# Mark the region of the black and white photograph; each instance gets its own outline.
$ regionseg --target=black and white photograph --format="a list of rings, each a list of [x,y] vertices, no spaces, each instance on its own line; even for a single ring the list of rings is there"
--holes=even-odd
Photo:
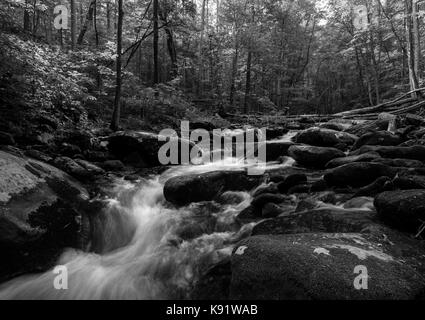
[[[207,316],[265,316],[267,300],[282,310],[289,301],[416,301],[425,299],[425,1],[419,0],[0,0],[0,300],[136,300],[142,303],[162,301],[150,312],[171,319],[189,319]]]

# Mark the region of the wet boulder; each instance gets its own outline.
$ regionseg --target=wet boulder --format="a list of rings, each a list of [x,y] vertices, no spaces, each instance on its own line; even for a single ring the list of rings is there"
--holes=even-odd
[[[246,199],[245,195],[241,192],[229,191],[227,191],[222,194],[216,199],[217,202],[224,205],[236,205],[241,203]]]
[[[272,161],[276,161],[280,158],[288,155],[288,149],[295,144],[293,142],[279,141],[267,141],[266,144],[266,158],[268,162]]]
[[[120,171],[124,169],[125,167],[125,165],[119,160],[108,160],[106,161],[105,161],[101,164],[100,164],[103,169],[110,171]]]
[[[271,194],[275,194],[279,193],[278,186],[278,184],[271,182],[272,183],[264,184],[261,185],[257,188],[256,188],[253,194],[253,196],[254,198],[262,194],[268,193]]]
[[[409,159],[414,160],[425,161],[425,146],[414,145],[416,146],[405,147],[393,146],[364,146],[353,152],[349,155],[355,155],[372,152],[376,152],[381,155],[381,157],[385,158],[394,159]]]
[[[421,189],[425,189],[425,176],[413,175],[400,175],[402,176],[397,176],[393,181],[394,187],[398,189],[404,190]]]
[[[298,185],[307,183],[307,176],[304,174],[293,174],[288,176],[285,179],[277,185],[278,191],[281,193],[287,193],[289,189],[293,187]]]
[[[76,178],[81,179],[89,179],[93,178],[97,175],[103,174],[105,170],[87,161],[79,159],[74,160],[70,158],[66,157],[58,157],[52,162],[55,166]]]
[[[425,190],[406,190],[402,191],[398,190],[399,191],[393,191],[385,192],[377,196],[374,203],[380,218],[389,225],[397,229],[408,232],[417,233],[425,218]]]
[[[291,157],[299,164],[307,167],[322,168],[330,161],[336,158],[341,158],[345,156],[343,152],[339,150],[334,148],[318,147],[303,145],[294,145],[289,148],[288,152]]]
[[[268,203],[264,205],[261,212],[262,212],[262,217],[265,218],[274,218],[284,213],[285,213],[286,209],[279,205],[274,203]]]
[[[420,168],[424,167],[424,166],[423,162],[418,160],[404,159],[391,159],[381,158],[377,158],[372,160],[372,162],[376,163],[380,163],[388,166],[397,167],[416,168]]]
[[[53,159],[51,157],[44,153],[35,149],[30,149],[25,152],[25,155],[29,157],[46,163],[50,163]]]
[[[260,183],[260,178],[257,176],[250,176],[244,171],[215,171],[201,174],[194,174],[174,177],[166,181],[164,188],[164,195],[166,200],[176,205],[183,206],[194,202],[209,201],[217,197],[222,193],[229,191],[244,191],[251,190]]]
[[[361,196],[359,197],[355,197],[344,203],[343,208],[346,209],[362,209],[366,210],[375,211],[374,204],[373,206],[374,198],[370,197]]]
[[[230,286],[230,299],[257,300],[267,299],[276,300],[371,300],[389,299],[393,300],[414,299],[421,296],[425,287],[425,282],[420,267],[424,263],[423,248],[417,248],[417,243],[405,237],[394,235],[386,232],[387,239],[381,232],[365,234],[321,233],[286,235],[263,235],[251,237],[240,242],[236,246],[231,259],[232,276]],[[368,290],[358,290],[354,284],[359,271],[358,266],[367,266]]]
[[[251,235],[276,234],[285,234],[308,233],[326,232],[331,233],[345,232],[349,233],[354,232],[360,232],[364,229],[373,224],[372,220],[374,213],[370,211],[362,210],[348,210],[337,208],[316,208],[314,209],[301,211],[293,214],[264,221],[255,226]]]
[[[370,184],[361,188],[355,193],[355,197],[370,196],[372,197],[376,195],[385,191],[390,191],[394,189],[394,185],[391,179],[392,178],[390,178],[386,176],[382,176],[384,177],[380,177]]]
[[[266,138],[268,141],[271,140],[277,139],[283,136],[289,132],[290,131],[286,128],[282,127],[272,127],[266,129]]]
[[[108,138],[108,148],[111,154],[115,156],[118,159],[126,163],[136,166],[144,167],[149,166],[157,166],[161,165],[159,158],[159,151],[163,145],[170,141],[170,138],[164,137],[164,141],[160,141],[160,136],[156,134],[143,132],[128,131],[116,133]],[[178,145],[178,163],[181,163],[181,156],[180,152],[182,144],[190,152],[194,146],[192,142],[175,137],[175,140]]]
[[[353,150],[356,150],[365,145],[389,146],[396,146],[403,142],[403,139],[399,136],[387,131],[378,131],[376,132],[371,132],[367,133],[359,138],[356,142],[353,147]]]
[[[321,147],[333,147],[339,144],[353,145],[358,138],[358,137],[350,133],[321,128],[314,127],[301,132],[295,137],[295,141],[298,143],[304,144]]]
[[[390,167],[377,163],[358,162],[349,164],[329,170],[324,177],[325,181],[331,186],[343,187],[347,186],[352,187],[363,187],[368,185],[372,183],[377,179],[381,177],[385,177],[394,178],[399,170],[396,168]]]
[[[371,153],[367,153],[354,156],[350,156],[341,158],[337,158],[332,160],[326,164],[326,168],[335,168],[347,164],[355,162],[367,162],[372,161],[376,159],[380,159],[381,158],[379,154],[374,152],[369,152]]]
[[[269,194],[265,193],[267,194],[262,194],[253,199],[251,204],[256,208],[262,209],[261,208],[268,203],[272,203],[277,204],[283,203],[287,198],[285,196],[278,194]]]
[[[88,201],[88,192],[75,180],[61,170],[37,160],[16,156],[6,152],[0,151],[0,247],[2,251],[2,259],[8,263],[0,265],[0,279],[13,273],[28,272],[43,270],[51,266],[65,247],[85,248],[88,243],[89,231],[88,212],[90,205]]]

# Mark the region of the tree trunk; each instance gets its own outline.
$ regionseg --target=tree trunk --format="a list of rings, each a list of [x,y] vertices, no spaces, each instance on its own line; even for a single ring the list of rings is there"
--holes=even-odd
[[[96,46],[99,46],[99,37],[97,25],[97,1],[95,0],[94,9],[94,16],[93,23],[94,27],[95,35]]]
[[[121,102],[121,90],[122,76],[121,72],[122,72],[121,68],[122,60],[121,62],[122,56],[122,34],[123,18],[124,14],[123,9],[123,0],[118,0],[118,13],[117,36],[117,47],[116,70],[116,85],[114,105],[114,109],[110,128],[115,131],[119,129],[120,112]]]
[[[107,26],[107,30],[108,34],[110,33],[111,29],[111,13],[110,4],[109,0],[106,4],[106,12]]]
[[[171,62],[171,78],[172,80],[176,78],[178,74],[178,66],[177,53],[175,44],[173,31],[171,27],[169,26],[169,22],[165,13],[159,8],[158,12],[161,19],[164,24],[164,28],[167,38],[167,47],[169,55]]]
[[[71,18],[71,42],[72,50],[74,50],[76,45],[76,7],[75,0],[70,0]]]
[[[89,7],[83,27],[81,29],[77,42],[78,45],[81,45],[83,42],[84,37],[86,33],[93,21],[94,12],[96,3],[96,0],[92,0],[89,5]]]
[[[420,72],[420,58],[421,60],[420,37],[419,21],[418,12],[418,7],[417,0],[413,0],[412,12],[413,16],[412,18],[413,24],[413,28],[414,50],[415,54],[414,63],[414,69],[419,83],[421,73]]]
[[[201,31],[198,50],[198,64],[199,76],[197,90],[198,96],[203,90],[204,73],[203,58],[203,44],[204,40],[205,24],[206,0],[202,0],[201,24]]]
[[[159,82],[159,62],[158,58],[159,48],[158,49],[159,41],[159,36],[158,17],[158,13],[159,5],[158,0],[153,0],[153,41],[154,67],[153,84],[158,84]]]
[[[245,100],[244,98],[244,113],[247,114],[249,110],[248,105],[250,99],[251,83],[251,76],[252,56],[252,38],[250,38],[248,46],[247,68],[246,77]],[[255,14],[254,7],[252,7],[252,16],[251,21],[252,25],[254,24],[255,20]]]
[[[244,113],[247,114],[249,110],[248,106],[249,102],[250,93],[251,85],[251,74],[252,56],[252,52],[250,48],[249,48],[247,60],[247,64],[246,81],[245,95],[244,104]]]
[[[407,57],[409,73],[409,79],[410,87],[411,91],[418,89],[418,82],[417,75],[415,71],[415,51],[414,42],[413,27],[413,23],[414,17],[412,16],[413,12],[413,0],[405,0],[406,20],[406,30],[407,52]],[[412,93],[412,97],[416,97],[417,95],[416,93]]]
[[[231,106],[234,106],[235,83],[237,73],[237,69],[239,54],[239,44],[237,34],[235,36],[235,52],[233,57],[231,78],[230,89],[229,102]],[[237,28],[235,28],[235,32],[237,33]]]
[[[25,32],[29,32],[31,31],[30,16],[29,11],[27,9],[28,4],[28,0],[26,0],[25,3],[24,18],[23,22],[24,30]]]

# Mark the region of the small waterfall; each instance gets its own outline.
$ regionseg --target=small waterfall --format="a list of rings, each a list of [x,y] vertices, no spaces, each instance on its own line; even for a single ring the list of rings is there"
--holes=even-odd
[[[249,193],[240,193],[243,201],[236,205],[215,205],[219,208],[210,208],[208,203],[194,204],[178,209],[169,206],[163,197],[163,185],[170,177],[220,170],[236,170],[251,165],[229,158],[218,162],[195,166],[184,166],[173,168],[151,180],[144,180],[136,184],[117,180],[114,192],[115,197],[108,200],[108,206],[102,214],[94,241],[98,254],[67,249],[58,260],[57,265],[66,266],[68,271],[68,290],[57,290],[53,287],[56,275],[52,269],[42,274],[18,277],[0,286],[0,299],[185,299],[196,281],[208,268],[231,255],[233,247],[242,236],[248,234],[253,224],[241,226],[235,222],[236,215],[249,205],[252,199]],[[210,231],[185,240],[178,236],[182,228],[192,224],[197,225],[209,219],[215,221]],[[291,166],[291,161],[275,166]]]

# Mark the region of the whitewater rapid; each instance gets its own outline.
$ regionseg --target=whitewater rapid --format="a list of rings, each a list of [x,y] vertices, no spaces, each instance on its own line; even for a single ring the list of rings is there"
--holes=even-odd
[[[230,256],[235,244],[250,232],[254,224],[239,225],[235,219],[240,212],[251,204],[251,194],[242,191],[239,195],[244,201],[236,205],[220,205],[219,210],[210,212],[207,203],[194,204],[177,209],[166,202],[163,195],[163,188],[166,181],[173,177],[219,170],[239,170],[256,164],[247,163],[242,159],[228,158],[217,162],[201,165],[181,166],[175,167],[149,180],[143,179],[137,182],[128,182],[118,178],[112,192],[115,196],[107,200],[107,207],[102,213],[95,240],[97,253],[85,252],[72,249],[66,250],[57,262],[56,266],[65,266],[68,273],[68,290],[56,290],[53,283],[58,274],[54,272],[54,268],[41,274],[22,276],[0,285],[0,299],[187,299],[196,281],[211,267]],[[189,223],[196,223],[197,219],[208,219],[209,216],[214,218],[216,224],[214,231],[186,240],[179,238],[178,231]],[[290,158],[286,163],[268,163],[268,169],[290,166],[295,162]],[[277,141],[288,141],[294,136],[292,132]]]
[[[0,299],[154,299],[187,298],[193,285],[202,273],[231,254],[233,246],[252,225],[247,225],[235,231],[235,216],[251,203],[251,194],[242,192],[243,202],[237,205],[222,205],[219,212],[214,214],[220,230],[212,233],[202,235],[192,240],[180,241],[176,235],[176,231],[201,209],[202,204],[193,204],[187,207],[176,209],[168,205],[163,196],[163,189],[165,181],[174,176],[218,170],[236,170],[241,168],[241,164],[229,159],[218,163],[196,166],[176,167],[155,178],[134,183],[117,180],[114,191],[115,197],[108,200],[107,209],[102,213],[106,221],[102,225],[101,238],[96,240],[102,254],[89,253],[70,249],[64,252],[57,263],[58,266],[66,266],[68,273],[68,290],[58,290],[54,288],[54,280],[57,275],[53,269],[41,274],[18,277],[0,286]],[[123,247],[110,251],[109,250],[126,242]]]

